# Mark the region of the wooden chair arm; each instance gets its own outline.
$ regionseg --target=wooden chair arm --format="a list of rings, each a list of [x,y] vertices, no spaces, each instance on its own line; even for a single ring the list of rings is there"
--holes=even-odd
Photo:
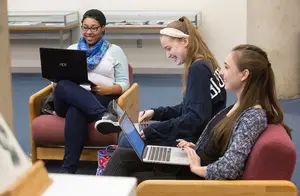
[[[235,180],[231,181],[227,180],[222,181],[218,180],[147,180],[138,185],[137,190],[137,196],[177,196],[188,195],[223,196],[236,196],[240,195],[263,196],[297,196],[298,192],[297,188],[292,182],[283,180],[258,181],[252,180]]]
[[[48,86],[42,89],[31,96],[30,97],[29,102],[29,106],[30,122],[35,118],[40,115],[41,104],[42,102],[46,97],[48,95],[52,92],[52,85],[48,85]]]
[[[130,88],[121,95],[118,99],[118,103],[121,108],[125,111],[126,111],[129,116],[134,123],[136,123],[138,122],[139,104],[139,85],[136,83],[134,83]]]

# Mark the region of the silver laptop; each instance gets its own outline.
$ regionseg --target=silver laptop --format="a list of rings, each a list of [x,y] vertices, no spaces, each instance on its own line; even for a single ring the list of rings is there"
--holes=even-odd
[[[119,106],[115,100],[113,100],[113,109],[117,114],[120,118],[122,116],[124,112],[122,108]],[[139,132],[145,128],[150,124],[147,123],[134,123],[134,124],[136,128]]]
[[[177,147],[156,146],[152,145],[146,145],[144,141],[141,137],[139,133],[129,117],[126,112],[123,112],[123,114],[120,119],[119,124],[122,130],[125,134],[127,138],[140,160],[144,162],[155,163],[167,164],[178,165],[189,165],[187,153],[182,149]]]

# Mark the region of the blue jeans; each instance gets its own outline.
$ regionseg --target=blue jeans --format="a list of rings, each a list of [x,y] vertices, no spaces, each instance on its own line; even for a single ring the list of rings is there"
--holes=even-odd
[[[118,147],[125,148],[132,148],[132,147],[126,136],[124,132],[122,131],[119,136],[118,139]],[[160,145],[161,141],[160,137],[159,139],[158,137],[157,139],[152,141],[146,140],[145,139],[145,143],[151,145],[149,144],[156,145]],[[149,124],[159,122],[157,121],[150,121],[148,122]]]
[[[82,151],[87,138],[88,132],[88,124],[97,120],[101,120],[104,113],[108,112],[106,108],[109,103],[115,97],[111,96],[100,96],[86,90],[79,86],[79,85],[67,80],[63,80],[58,82],[54,90],[54,105],[55,111],[58,116],[65,118],[64,141],[65,150],[64,155],[64,162],[61,168],[62,172],[75,173],[77,169],[80,157]]]
[[[125,135],[123,131],[122,131],[119,136],[118,141],[118,147],[125,148],[132,148],[131,144],[130,143]]]

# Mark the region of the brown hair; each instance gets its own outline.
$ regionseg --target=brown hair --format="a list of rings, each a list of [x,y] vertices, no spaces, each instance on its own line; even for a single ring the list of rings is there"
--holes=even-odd
[[[266,111],[267,119],[269,124],[282,124],[285,128],[288,134],[291,138],[291,130],[283,122],[283,113],[278,100],[275,87],[275,77],[270,63],[268,59],[267,53],[258,47],[253,45],[239,45],[233,48],[233,57],[236,63],[239,70],[240,71],[247,69],[249,70],[249,75],[247,79],[243,90],[241,94],[240,101],[238,108],[229,116],[220,121],[212,130],[212,141],[211,145],[213,146],[214,150],[218,150],[223,155],[228,147],[234,124],[241,113],[247,109],[253,107],[258,104]]]
[[[179,30],[188,35],[189,35],[189,43],[188,48],[187,55],[185,59],[185,66],[184,79],[182,93],[185,94],[189,67],[195,60],[200,59],[206,60],[211,63],[213,70],[219,69],[220,68],[214,56],[206,44],[203,40],[199,32],[188,18],[184,16],[185,17],[182,17],[178,20],[172,22],[167,25],[168,28],[174,28]],[[181,38],[173,38],[176,39],[183,39]]]

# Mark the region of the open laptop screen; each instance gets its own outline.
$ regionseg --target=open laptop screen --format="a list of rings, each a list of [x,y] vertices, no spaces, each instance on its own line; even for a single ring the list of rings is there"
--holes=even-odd
[[[145,145],[143,140],[136,129],[134,125],[126,113],[125,111],[120,122],[120,127],[127,137],[133,148],[135,150],[139,157],[142,157],[142,155]]]

